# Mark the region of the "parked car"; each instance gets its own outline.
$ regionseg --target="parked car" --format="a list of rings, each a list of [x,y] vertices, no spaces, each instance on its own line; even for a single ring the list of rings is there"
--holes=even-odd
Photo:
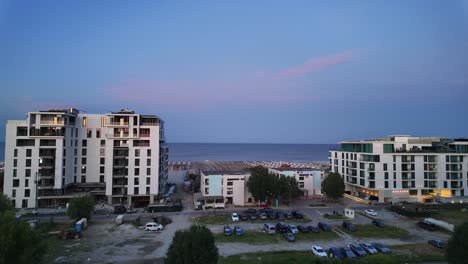
[[[308,233],[309,231],[307,227],[307,226],[302,225],[298,225],[297,228],[301,233]]]
[[[338,248],[334,247],[330,247],[332,248],[329,248],[328,253],[330,257],[333,257],[338,259],[342,259],[344,258],[343,255]]]
[[[349,248],[343,247],[342,249],[341,247],[341,252],[342,252],[344,257],[349,258],[357,258],[356,254]]]
[[[371,243],[377,250],[378,251],[382,253],[389,254],[391,253],[391,250],[387,247],[380,243],[374,242]]]
[[[234,222],[238,222],[239,220],[239,215],[236,213],[232,213],[231,216],[232,221]]]
[[[234,227],[234,232],[236,235],[237,236],[242,236],[245,232],[241,227],[237,226]]]
[[[421,221],[416,224],[419,226],[419,227],[429,231],[434,231],[436,227],[434,224],[426,221]]]
[[[260,208],[259,212],[264,213],[273,213],[273,209],[269,207],[266,207],[261,209]]]
[[[113,213],[116,214],[122,214],[126,213],[127,209],[124,205],[116,205],[115,204]]]
[[[308,228],[308,230],[314,233],[319,233],[320,231],[318,227],[311,225],[310,225],[306,228]]]
[[[224,235],[229,236],[231,236],[233,232],[232,231],[231,227],[227,226],[224,226]]]
[[[265,220],[267,219],[267,217],[266,213],[260,213],[259,216],[260,219]]]
[[[278,222],[280,223],[277,223],[276,228],[276,232],[283,233],[289,232],[288,226],[282,222]]]
[[[327,257],[327,253],[323,250],[323,248],[319,246],[314,245],[310,248],[312,249],[312,253],[316,256],[321,257]]]
[[[240,220],[245,221],[247,221],[249,218],[249,216],[245,214],[241,214],[243,215],[240,215]]]
[[[150,222],[145,224],[145,231],[159,231],[163,229],[163,226],[161,224],[154,222]]]
[[[271,213],[267,213],[267,215],[268,219],[273,220],[277,219],[276,218],[276,214],[273,212]]]
[[[375,254],[379,252],[377,250],[371,243],[365,242],[361,243],[360,242],[360,246],[369,253],[371,254]]]
[[[318,227],[324,231],[329,232],[331,231],[331,226],[326,223],[322,222],[319,222],[318,225]]]
[[[285,217],[283,213],[281,212],[277,212],[276,215],[277,219],[281,221],[284,221],[285,219]]]
[[[445,248],[445,244],[440,240],[430,240],[429,239],[428,244],[435,246],[433,247],[441,248]]]
[[[342,226],[345,230],[352,231],[353,233],[356,229],[354,225],[355,224],[350,223],[352,222],[347,221],[343,221]]]
[[[366,209],[365,212],[367,215],[372,216],[377,216],[377,211],[373,209]]]
[[[378,219],[375,219],[371,222],[378,227],[383,228],[384,226],[383,222],[382,221]]]
[[[257,210],[252,208],[250,208],[246,210],[246,214],[257,214]]]
[[[257,215],[255,214],[250,214],[249,217],[250,220],[256,220],[257,219]]]
[[[288,232],[284,232],[283,235],[286,239],[288,242],[293,242],[295,241],[295,237],[292,233]]]
[[[290,212],[289,211],[286,215],[287,220],[288,219],[292,219],[293,217],[292,213]]]
[[[300,213],[296,211],[293,211],[292,214],[292,216],[296,218],[297,219],[302,219],[303,217],[304,216]]]
[[[367,255],[366,251],[358,244],[355,244],[351,243],[347,246],[358,256],[363,256]]]
[[[270,223],[265,223],[263,227],[266,233],[269,234],[276,234],[276,229],[275,225],[274,225]]]
[[[291,224],[290,225],[289,223],[288,228],[291,233],[295,234],[299,233],[299,231],[296,226],[297,225]]]

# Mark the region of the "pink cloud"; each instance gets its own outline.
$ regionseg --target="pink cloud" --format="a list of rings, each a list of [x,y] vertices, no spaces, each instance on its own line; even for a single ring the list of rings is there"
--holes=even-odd
[[[293,77],[297,77],[312,73],[326,68],[330,66],[342,63],[348,61],[354,57],[354,51],[346,51],[339,53],[335,54],[316,58],[312,58],[300,65],[293,66],[285,69],[281,71],[272,78],[274,80],[283,80],[288,79]]]

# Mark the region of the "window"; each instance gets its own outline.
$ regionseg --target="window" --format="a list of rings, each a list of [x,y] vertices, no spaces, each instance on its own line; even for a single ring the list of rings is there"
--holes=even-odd
[[[97,129],[96,130],[96,138],[101,138],[101,129],[99,128]]]
[[[31,157],[32,155],[32,150],[31,149],[27,149],[26,152],[26,157]]]
[[[82,156],[86,156],[87,154],[87,149],[82,149]]]
[[[14,188],[12,191],[12,197],[16,197],[16,191]]]
[[[149,185],[150,185],[151,179],[152,178],[147,177],[146,180],[146,184]]]
[[[138,187],[134,187],[134,194],[138,194],[139,192],[139,188]]]
[[[147,149],[147,157],[151,157],[151,149]]]
[[[104,183],[105,178],[104,175],[100,175],[100,180],[99,181],[100,183]]]
[[[150,192],[150,187],[146,187],[146,194],[148,194],[149,196]]]
[[[147,166],[151,166],[151,159],[147,159]]]
[[[100,173],[104,173],[105,172],[105,168],[106,167],[102,166],[100,168]]]
[[[29,187],[29,181],[27,178],[25,181],[25,187]]]
[[[86,183],[86,176],[81,176],[81,183]]]
[[[146,172],[147,176],[149,176],[151,175],[151,168],[147,168],[147,174]]]
[[[13,166],[16,167],[17,167],[17,159],[14,159]]]
[[[228,181],[227,184],[227,186],[232,186],[233,184],[233,182],[232,181]]]
[[[385,180],[387,180],[389,177],[388,172],[385,172],[384,175]]]
[[[22,202],[22,208],[27,208],[28,206],[28,200],[27,199],[23,199]]]
[[[389,188],[389,183],[390,182],[386,181],[383,183],[385,184],[385,188]]]
[[[87,117],[83,117],[82,122],[82,127],[87,127],[88,126],[88,122]]]
[[[30,189],[25,189],[24,197],[30,197]]]
[[[14,179],[13,182],[13,187],[19,187],[19,181],[20,183],[19,179]]]
[[[100,158],[100,164],[103,165],[105,164],[105,158]]]
[[[105,150],[106,149],[102,148],[100,150],[100,156],[105,156]]]
[[[397,184],[395,180],[393,183],[393,188],[397,189],[395,188],[397,188]]]
[[[134,171],[134,175],[137,176],[139,175],[139,168],[135,168]]]
[[[26,159],[26,167],[31,167],[31,159]]]
[[[88,128],[87,131],[87,138],[91,138],[92,136],[92,129]]]
[[[140,166],[140,159],[135,159],[135,166]]]
[[[86,158],[82,158],[81,164],[84,165],[86,165],[87,159]]]
[[[82,147],[87,147],[87,141],[88,140],[84,139],[82,141]]]
[[[14,149],[14,157],[17,157],[18,155],[18,149]]]
[[[101,140],[100,143],[101,146],[105,146],[105,142],[107,142],[105,140]]]
[[[13,177],[17,177],[17,169],[13,169]]]
[[[383,165],[383,170],[386,171],[387,171],[388,167],[387,169],[387,165],[385,162]]]
[[[134,178],[134,185],[139,185],[139,178]]]
[[[139,157],[140,155],[140,149],[135,149],[135,157]]]
[[[81,173],[84,174],[86,173],[86,168],[87,167],[83,166],[81,168]]]

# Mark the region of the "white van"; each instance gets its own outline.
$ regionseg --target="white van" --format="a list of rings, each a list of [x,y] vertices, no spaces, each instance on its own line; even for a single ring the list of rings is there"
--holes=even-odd
[[[153,222],[149,222],[151,223],[146,223],[145,227],[145,231],[159,231],[163,229],[163,226],[160,224]]]
[[[267,234],[276,234],[276,229],[275,225],[269,223],[265,223],[267,224],[264,224],[264,229]]]

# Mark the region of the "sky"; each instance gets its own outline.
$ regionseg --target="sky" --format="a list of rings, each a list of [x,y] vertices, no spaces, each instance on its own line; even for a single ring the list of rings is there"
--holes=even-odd
[[[20,1],[0,0],[0,141],[4,141],[6,120],[25,118],[26,112],[61,107],[73,107],[89,113],[104,113],[129,108],[141,113],[158,115],[165,120],[167,141],[172,142],[257,143],[335,143],[342,140],[372,138],[396,134],[407,134],[418,136],[468,137],[468,0],[358,1],[141,1]]]

